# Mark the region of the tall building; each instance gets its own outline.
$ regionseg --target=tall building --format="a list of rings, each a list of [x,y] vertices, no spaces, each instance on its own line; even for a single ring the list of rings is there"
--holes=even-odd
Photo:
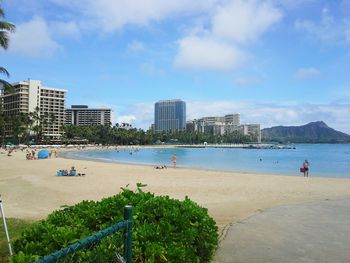
[[[155,121],[154,126],[155,132],[168,131],[184,131],[186,128],[186,103],[181,100],[163,100],[155,103]]]
[[[69,124],[81,126],[84,125],[110,125],[111,123],[111,109],[107,108],[90,108],[89,109],[87,105],[72,105],[70,109],[66,109],[66,117],[65,124]]]
[[[63,132],[62,127],[64,123],[65,96],[67,91],[63,89],[44,87],[39,80],[29,80],[18,82],[12,84],[13,88],[13,92],[6,92],[3,88],[1,91],[1,100],[4,114],[9,117],[17,115],[21,113],[27,113],[34,112],[37,110],[42,120],[41,121],[43,136],[48,137],[52,139],[61,137]]]

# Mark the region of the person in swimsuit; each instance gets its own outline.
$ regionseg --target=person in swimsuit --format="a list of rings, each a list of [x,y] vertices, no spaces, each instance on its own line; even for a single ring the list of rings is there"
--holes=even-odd
[[[173,168],[176,168],[176,164],[177,160],[176,154],[175,154],[172,156]]]
[[[304,173],[304,177],[308,177],[309,165],[309,163],[306,159],[303,163]]]

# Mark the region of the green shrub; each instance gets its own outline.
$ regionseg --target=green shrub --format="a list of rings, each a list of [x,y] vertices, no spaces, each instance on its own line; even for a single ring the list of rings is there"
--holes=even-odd
[[[133,262],[209,262],[217,245],[218,240],[217,227],[214,220],[208,216],[207,209],[201,207],[186,197],[184,201],[172,199],[167,196],[156,196],[148,192],[142,192],[140,188],[141,184],[140,183],[137,192],[126,189],[114,196],[104,199],[99,202],[89,201],[84,201],[73,206],[54,212],[45,220],[35,224],[23,232],[21,238],[14,242],[14,248],[17,253],[10,261],[18,263],[30,261],[51,253],[90,235],[115,223],[123,220],[123,206],[128,205],[133,205]],[[61,261],[63,262],[116,262],[116,252],[122,255],[122,233],[117,233],[103,239],[90,248],[77,252],[72,256]]]
[[[12,239],[19,238],[24,229],[28,228],[33,222],[34,221],[14,218],[6,218],[10,236]],[[0,222],[0,262],[8,262],[7,258],[9,254],[9,250],[7,241],[4,229],[4,227],[2,227],[2,222]]]

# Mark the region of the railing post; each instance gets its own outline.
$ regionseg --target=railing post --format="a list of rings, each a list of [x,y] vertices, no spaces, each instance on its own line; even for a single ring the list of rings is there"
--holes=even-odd
[[[124,256],[126,263],[132,263],[132,206],[128,205],[124,207],[124,220],[129,221],[125,230],[124,231]]]
[[[0,194],[0,213],[3,219],[4,230],[5,230],[7,240],[10,254],[12,257],[13,253],[11,245],[10,240],[10,239],[7,227],[6,220],[3,207],[2,204],[2,199]]]

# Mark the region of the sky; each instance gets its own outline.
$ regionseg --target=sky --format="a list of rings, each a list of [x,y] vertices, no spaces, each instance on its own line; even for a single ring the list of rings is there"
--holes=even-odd
[[[29,79],[41,80],[44,86],[68,89],[66,105],[85,104],[91,107],[110,107],[113,111],[113,122],[128,122],[137,128],[148,129],[154,121],[154,103],[159,100],[183,99],[187,106],[187,120],[208,116],[220,116],[233,113],[241,113],[241,123],[260,123],[262,128],[280,125],[289,126],[302,125],[314,121],[323,121],[333,128],[350,134],[350,0],[191,0],[180,0],[174,1],[158,0],[3,0],[2,5],[5,11],[6,19],[16,25],[16,32],[10,36],[10,48],[6,51],[0,51],[1,66],[7,68],[11,75],[8,81],[13,82]]]

